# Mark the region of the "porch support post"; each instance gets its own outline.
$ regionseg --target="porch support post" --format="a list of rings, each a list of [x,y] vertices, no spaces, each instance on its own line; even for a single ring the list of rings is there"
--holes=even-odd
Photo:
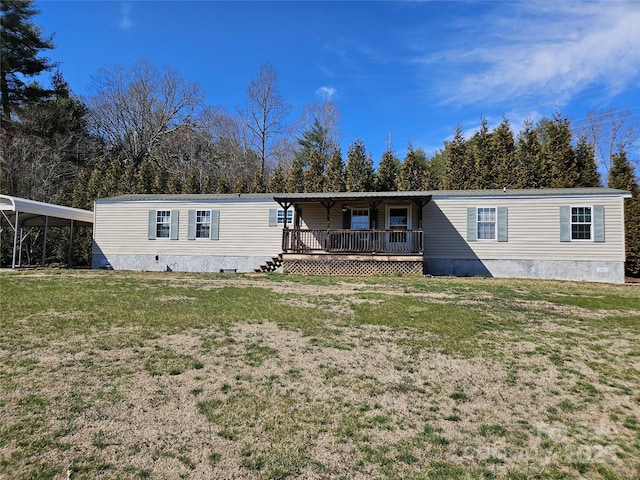
[[[44,234],[43,238],[43,242],[42,263],[42,267],[46,267],[46,253],[47,241],[48,221],[48,216],[45,216]]]
[[[378,230],[379,225],[378,220],[378,208],[382,203],[382,201],[372,201],[370,204],[373,220],[373,228],[374,230]]]
[[[334,201],[326,201],[328,202],[321,201],[320,203],[323,205],[326,210],[326,227],[328,231],[330,228],[330,211],[333,206],[338,202]]]
[[[72,264],[72,246],[74,225],[74,221],[72,219],[70,222],[69,248],[68,249],[68,267],[71,268]]]
[[[287,202],[281,203],[283,202],[278,202],[279,205],[283,208],[284,212],[284,229],[288,228],[287,217],[287,213],[288,209],[294,204],[291,202]]]
[[[418,208],[419,210],[419,228],[423,228],[422,219],[423,210],[424,206],[431,201],[431,197],[426,198],[428,199],[415,199],[414,202]]]

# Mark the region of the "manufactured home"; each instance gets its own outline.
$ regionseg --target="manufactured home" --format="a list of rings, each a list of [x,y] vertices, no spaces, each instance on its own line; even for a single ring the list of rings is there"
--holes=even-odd
[[[130,270],[208,272],[230,271],[247,272],[279,268],[290,273],[362,275],[373,274],[418,274],[556,279],[624,283],[624,198],[630,198],[628,191],[600,188],[571,189],[319,193],[194,195],[127,195],[97,200],[95,206],[93,267]]]

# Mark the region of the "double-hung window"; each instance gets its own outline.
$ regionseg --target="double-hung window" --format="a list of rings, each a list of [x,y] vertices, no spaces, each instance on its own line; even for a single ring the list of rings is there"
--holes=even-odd
[[[605,207],[602,205],[594,205],[590,206],[560,206],[560,242],[566,242],[579,241],[600,243],[605,242]]]
[[[592,214],[591,207],[571,207],[571,240],[591,240],[592,236]]]
[[[496,240],[497,227],[496,229],[497,220],[496,207],[482,207],[477,209],[477,240]]]
[[[478,241],[487,241],[508,242],[508,207],[467,207],[467,241],[473,242]]]
[[[211,210],[196,210],[196,238],[202,238],[209,239],[211,230]]]
[[[178,210],[148,210],[148,240],[165,239],[178,240],[179,211]]]
[[[351,215],[351,229],[356,230],[365,230],[369,229],[369,209],[353,209]]]
[[[283,209],[278,209],[277,212],[277,224],[280,225],[284,225],[285,221],[285,210]],[[294,210],[292,209],[287,209],[286,220],[287,225],[292,225],[293,223],[293,216]]]
[[[156,210],[156,238],[170,238],[171,226],[171,210]]]
[[[219,226],[220,210],[210,210],[188,210],[188,221],[187,240],[205,239],[218,240],[219,236]]]

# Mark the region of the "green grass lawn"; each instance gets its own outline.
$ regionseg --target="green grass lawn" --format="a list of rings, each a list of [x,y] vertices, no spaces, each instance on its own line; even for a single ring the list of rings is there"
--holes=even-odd
[[[466,278],[386,277],[358,278],[279,275],[220,275],[86,271],[36,271],[0,273],[0,479],[192,478],[429,479],[503,478],[512,479],[624,479],[640,477],[640,286]]]

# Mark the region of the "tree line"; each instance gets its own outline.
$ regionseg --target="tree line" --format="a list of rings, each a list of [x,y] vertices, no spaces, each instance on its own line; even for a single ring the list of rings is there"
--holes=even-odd
[[[32,20],[39,13],[31,0],[7,0],[2,2],[2,68],[0,78],[2,97],[0,193],[92,210],[95,199],[124,194],[166,193],[335,192],[459,189],[596,187],[605,184],[634,192],[634,198],[627,202],[627,264],[629,273],[640,274],[638,182],[626,151],[639,139],[635,127],[624,124],[625,112],[595,112],[578,126],[560,112],[536,122],[528,121],[515,134],[507,118],[493,128],[481,117],[478,130],[465,136],[461,126],[455,128],[451,139],[431,155],[410,143],[401,159],[390,144],[376,164],[361,139],[355,139],[344,153],[340,150],[339,111],[330,100],[306,106],[296,123],[286,124],[291,111],[278,89],[278,72],[268,63],[262,64],[246,89],[246,102],[232,111],[204,104],[201,88],[169,68],[159,69],[143,61],[128,69],[121,66],[105,67],[94,76],[92,95],[82,98],[74,94],[56,64],[41,55],[55,45]],[[90,239],[78,235],[77,262],[86,263],[90,256]],[[51,83],[47,88],[33,79],[45,72],[52,72]],[[57,248],[50,251],[53,257],[67,250],[62,233]],[[37,258],[39,241],[34,239],[30,256]],[[597,163],[608,177],[601,180]],[[6,262],[7,247],[0,253]]]

